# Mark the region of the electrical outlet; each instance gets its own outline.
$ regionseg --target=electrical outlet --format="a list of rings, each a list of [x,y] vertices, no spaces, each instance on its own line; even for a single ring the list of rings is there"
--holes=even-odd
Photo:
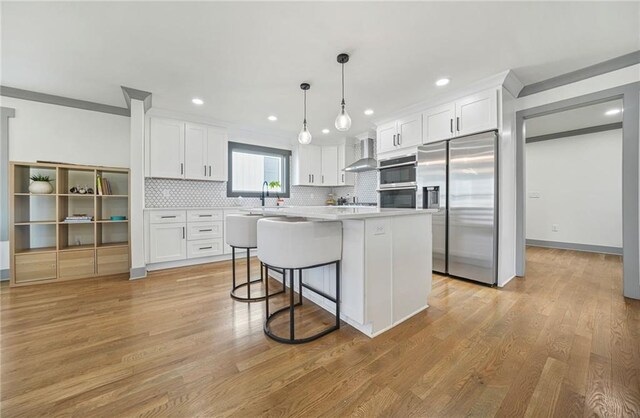
[[[315,194],[311,193],[310,195],[310,199],[314,199],[315,198]]]
[[[552,232],[558,232],[559,230],[559,228],[557,224],[553,224],[552,227]]]
[[[166,189],[163,189],[162,194],[164,198],[170,198],[171,194],[170,190]]]

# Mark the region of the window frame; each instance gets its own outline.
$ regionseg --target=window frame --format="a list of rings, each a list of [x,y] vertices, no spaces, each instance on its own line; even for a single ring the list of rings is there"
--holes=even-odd
[[[291,158],[292,152],[290,150],[261,146],[229,141],[228,144],[228,170],[227,193],[227,197],[261,197],[261,192],[250,192],[252,191],[241,192],[233,190],[233,160],[232,156],[234,151],[247,151],[250,153],[265,156],[275,156],[282,157],[283,164],[282,173],[284,180],[282,186],[284,191],[276,193],[282,198],[290,198],[290,174]],[[275,197],[272,192],[269,197]]]

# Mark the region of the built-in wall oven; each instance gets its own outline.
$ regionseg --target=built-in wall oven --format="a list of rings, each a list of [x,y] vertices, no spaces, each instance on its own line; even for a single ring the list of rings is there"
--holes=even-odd
[[[416,176],[416,155],[414,155],[392,158],[378,161],[379,181],[379,199],[381,208],[416,208],[416,193],[417,189]]]

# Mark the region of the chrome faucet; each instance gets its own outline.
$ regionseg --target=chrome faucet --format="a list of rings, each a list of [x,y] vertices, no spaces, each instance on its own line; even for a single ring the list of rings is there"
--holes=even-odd
[[[262,208],[263,207],[265,206],[265,186],[267,186],[266,197],[269,197],[268,185],[269,186],[267,181],[264,181],[262,185],[261,198],[260,196]]]

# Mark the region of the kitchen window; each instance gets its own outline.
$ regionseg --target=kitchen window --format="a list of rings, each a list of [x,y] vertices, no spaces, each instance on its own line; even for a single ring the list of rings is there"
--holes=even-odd
[[[278,182],[281,187],[269,189],[270,197],[277,197],[288,198],[290,194],[290,161],[291,151],[280,149],[232,142],[228,143],[228,172],[227,197],[260,197],[264,180],[268,183]]]

